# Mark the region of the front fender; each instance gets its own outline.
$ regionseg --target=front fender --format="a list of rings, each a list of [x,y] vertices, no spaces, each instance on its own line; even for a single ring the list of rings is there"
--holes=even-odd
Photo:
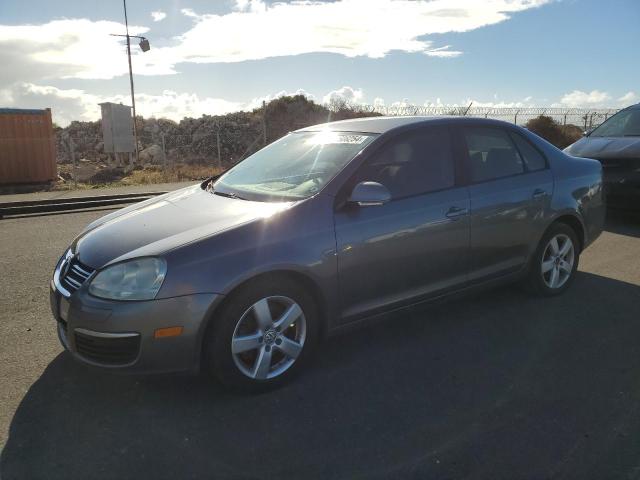
[[[316,285],[325,300],[328,317],[333,318],[333,309],[337,296],[337,258],[335,254],[335,237],[332,214],[333,197],[317,196],[271,218],[247,223],[175,249],[163,256],[167,262],[167,276],[157,298],[169,297],[199,293],[212,293],[227,295],[243,283],[261,274],[277,271],[294,272],[304,276]]]

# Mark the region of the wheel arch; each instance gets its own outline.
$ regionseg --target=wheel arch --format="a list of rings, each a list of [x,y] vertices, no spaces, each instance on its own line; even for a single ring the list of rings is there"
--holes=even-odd
[[[215,318],[217,313],[221,311],[230,300],[234,293],[252,283],[269,279],[288,278],[303,285],[309,291],[313,298],[318,309],[318,317],[320,321],[320,337],[325,338],[328,332],[328,310],[327,301],[319,285],[308,275],[296,270],[282,269],[258,273],[235,284],[225,294],[221,301],[216,304],[207,314],[204,326],[199,343],[200,349],[199,355],[201,363],[204,357],[204,351],[203,344],[207,336],[208,331],[215,325]]]
[[[586,240],[586,233],[585,228],[582,221],[577,215],[569,213],[564,213],[554,218],[545,231],[545,233],[554,224],[558,223],[562,223],[568,226],[574,230],[578,239],[579,243],[579,250],[581,253],[584,248]]]

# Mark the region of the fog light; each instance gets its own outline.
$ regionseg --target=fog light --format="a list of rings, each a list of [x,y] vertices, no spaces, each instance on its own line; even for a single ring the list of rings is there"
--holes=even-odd
[[[182,325],[177,327],[171,327],[156,329],[154,333],[154,338],[161,338],[178,336],[182,334],[183,330]]]

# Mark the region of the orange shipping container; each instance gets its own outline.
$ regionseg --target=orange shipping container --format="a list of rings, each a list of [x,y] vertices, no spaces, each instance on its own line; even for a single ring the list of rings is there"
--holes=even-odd
[[[55,143],[50,109],[42,110],[12,109],[0,108],[0,185],[44,183],[52,181],[57,178]]]

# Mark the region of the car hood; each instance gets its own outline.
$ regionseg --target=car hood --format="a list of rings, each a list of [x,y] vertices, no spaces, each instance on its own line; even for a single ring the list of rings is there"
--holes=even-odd
[[[598,159],[605,159],[614,158],[618,159],[627,158],[640,158],[640,137],[584,137],[579,140],[565,149],[564,151],[570,155]]]
[[[89,225],[74,242],[73,247],[80,261],[93,268],[100,268],[107,264],[135,257],[158,255],[178,247],[235,227],[254,221],[260,221],[290,207],[293,203],[270,203],[249,201],[218,196],[203,190],[198,184],[130,206],[101,218]]]

